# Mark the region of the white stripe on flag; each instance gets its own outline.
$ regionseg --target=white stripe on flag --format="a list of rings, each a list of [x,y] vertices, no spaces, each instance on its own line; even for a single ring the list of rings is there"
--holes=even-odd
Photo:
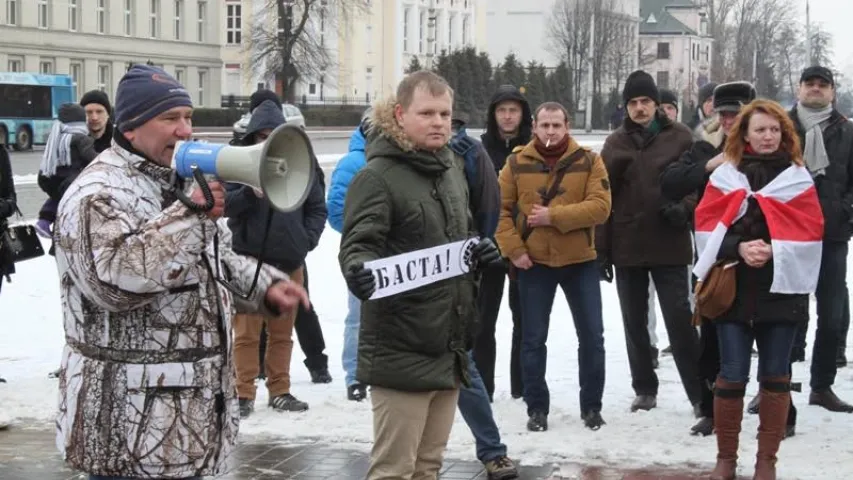
[[[771,245],[773,253],[772,259],[774,271],[773,283],[770,288],[770,293],[791,294],[799,294],[812,293],[816,290],[820,268],[820,260],[822,256],[822,241],[810,242],[772,240]]]
[[[698,280],[704,280],[714,263],[716,262],[719,251],[727,230],[726,226],[720,221],[712,232],[696,232],[696,238],[698,257],[694,266],[693,272],[697,277]]]

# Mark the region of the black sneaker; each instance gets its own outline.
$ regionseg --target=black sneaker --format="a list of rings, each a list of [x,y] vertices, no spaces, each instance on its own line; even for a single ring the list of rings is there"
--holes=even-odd
[[[535,412],[529,415],[529,419],[527,423],[527,429],[532,432],[536,432],[547,431],[548,427],[547,416],[545,413],[539,412]]]
[[[656,396],[652,395],[637,395],[632,403],[631,408],[631,412],[635,412],[639,410],[643,410],[648,411],[656,407]]]
[[[483,463],[489,480],[506,480],[515,479],[519,477],[517,468],[509,457],[505,456],[501,456]]]
[[[254,400],[249,399],[245,398],[239,398],[239,408],[240,418],[247,418],[253,412],[254,408]]]
[[[708,436],[712,434],[714,430],[713,418],[707,417],[702,417],[696,424],[691,427],[691,435],[697,436],[698,435],[704,436]]]
[[[318,369],[313,370],[309,370],[311,376],[312,382],[317,384],[324,383],[331,383],[333,380],[329,372],[327,367],[323,367]]]
[[[347,398],[351,401],[355,401],[359,402],[366,399],[367,395],[366,386],[357,383],[352,385],[347,388]]]
[[[270,398],[268,405],[277,411],[300,412],[308,410],[308,404],[299,400],[289,393]]]
[[[606,424],[601,415],[600,412],[591,410],[582,416],[582,418],[586,427],[594,431],[598,430],[602,426]]]

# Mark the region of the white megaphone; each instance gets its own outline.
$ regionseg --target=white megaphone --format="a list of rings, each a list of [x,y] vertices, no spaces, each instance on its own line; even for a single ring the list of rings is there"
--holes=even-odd
[[[284,124],[274,130],[265,142],[251,146],[242,147],[193,141],[181,141],[176,144],[172,160],[172,167],[180,178],[193,178],[198,170],[205,175],[212,175],[223,181],[243,184],[260,189],[275,209],[285,213],[299,209],[309,195],[314,179],[315,171],[312,146],[306,133],[300,127]]]

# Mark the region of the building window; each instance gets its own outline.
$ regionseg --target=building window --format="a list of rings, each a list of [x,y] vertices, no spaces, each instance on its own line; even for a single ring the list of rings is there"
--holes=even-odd
[[[669,89],[669,71],[658,71],[656,75],[656,83],[658,88],[663,89]]]
[[[107,24],[108,18],[106,6],[106,0],[97,0],[96,15],[97,33],[102,34],[106,33],[107,29]]]
[[[206,37],[205,32],[207,21],[206,22],[207,14],[207,2],[199,0],[198,4],[197,27],[197,38],[198,42],[204,42]]]
[[[242,24],[242,5],[239,3],[230,3],[226,5],[226,22],[227,44],[235,45],[241,44]]]
[[[408,46],[409,34],[410,15],[411,9],[409,8],[405,8],[403,15],[403,52],[409,52],[409,44]]]
[[[149,34],[151,38],[157,38],[159,33],[159,6],[160,0],[150,0],[149,27]]]
[[[39,64],[39,73],[44,74],[54,74],[54,64],[53,60],[47,59],[42,59]]]
[[[14,73],[23,71],[23,58],[15,58],[9,57],[8,62],[8,66],[7,70]]]
[[[464,15],[462,23],[462,43],[466,45],[471,44],[470,31],[470,15]]]
[[[373,33],[372,25],[368,24],[366,27],[366,53],[368,54],[372,54],[373,52],[372,48],[373,44],[373,36],[372,31]]]
[[[447,39],[449,40],[447,44],[448,50],[453,50],[454,46],[454,37],[453,32],[454,34],[453,24],[455,19],[455,15],[450,15],[448,18],[447,31],[448,35]]]
[[[133,20],[134,0],[124,0],[124,36],[132,36],[134,30],[133,27]]]
[[[670,59],[670,44],[667,42],[658,42],[657,45],[657,59]]]
[[[109,94],[111,93],[111,87],[110,83],[111,73],[109,64],[98,64],[98,89]]]
[[[79,13],[78,4],[79,0],[68,0],[68,27],[69,31],[77,31],[79,24]]]
[[[6,0],[6,24],[12,26],[17,26],[19,21],[19,7],[18,0]]]
[[[205,89],[207,82],[207,71],[203,70],[198,70],[198,106],[202,108],[205,104]]]
[[[71,61],[69,68],[69,74],[72,79],[72,84],[76,87],[83,82],[83,65],[82,61]]]
[[[46,29],[50,27],[50,19],[49,15],[50,9],[49,10],[48,0],[38,0],[37,10],[38,14],[38,27],[42,29]]]
[[[175,0],[175,4],[174,31],[174,40],[181,40],[182,36],[182,27],[181,29],[182,21],[182,15],[184,7],[183,0]]]
[[[427,21],[427,14],[426,10],[421,9],[419,16],[419,40],[418,51],[421,55],[425,53],[426,45]]]

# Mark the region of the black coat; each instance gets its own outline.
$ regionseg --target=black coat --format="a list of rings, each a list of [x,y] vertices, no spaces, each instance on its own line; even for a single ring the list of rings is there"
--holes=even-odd
[[[93,160],[97,157],[98,153],[95,149],[95,141],[92,137],[82,134],[73,134],[70,144],[70,151],[71,161],[69,165],[58,167],[53,175],[48,177],[39,172],[38,179],[38,185],[52,200],[59,202],[67,189],[85,167]]]
[[[825,175],[815,177],[815,183],[825,220],[825,228],[824,241],[848,243],[853,233],[853,186],[853,124],[837,111],[833,111],[828,124],[823,133],[824,142],[830,163]],[[805,133],[794,108],[789,114],[800,137],[802,145],[805,146]]]
[[[0,145],[0,232],[5,231],[8,223],[8,219],[14,215],[17,209],[17,201],[13,175],[9,155],[4,145]],[[6,253],[8,251],[0,244],[0,277],[6,275],[10,275],[15,272],[14,264]],[[2,241],[3,236],[0,236],[0,241]]]
[[[739,322],[760,323],[764,322],[791,323],[805,322],[808,318],[809,296],[805,294],[779,294],[770,292],[774,274],[773,257],[763,266],[759,268],[749,267],[738,254],[739,243],[760,239],[770,244],[770,235],[765,217],[754,198],[750,198],[745,214],[728,229],[718,255],[718,260],[726,260],[739,261],[736,267],[736,297],[731,309],[725,315],[713,320],[717,322]],[[737,169],[745,174],[753,191],[758,191],[792,165],[788,156],[745,156]]]

